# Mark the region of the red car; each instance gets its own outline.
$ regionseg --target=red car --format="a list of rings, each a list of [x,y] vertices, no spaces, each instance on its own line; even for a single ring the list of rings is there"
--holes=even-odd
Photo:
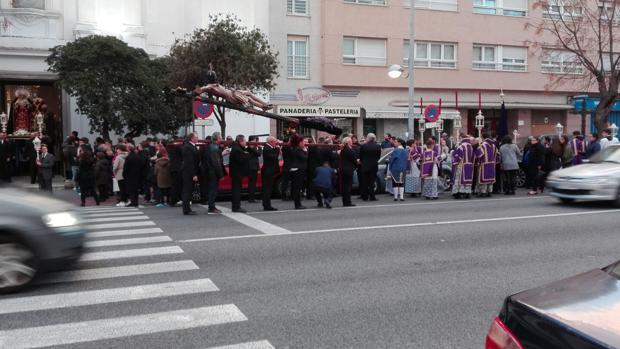
[[[227,175],[222,178],[219,183],[219,194],[221,195],[230,194],[232,189],[232,182],[231,178],[229,174],[229,154],[225,154],[227,155],[223,155],[223,159],[225,170]],[[283,162],[281,157],[279,161],[280,170],[280,174],[278,174],[276,178],[276,182],[274,185],[273,195],[277,197],[281,195],[282,191],[282,168]],[[256,183],[257,192],[260,192],[262,188],[262,180],[261,171],[263,163],[262,162],[262,155],[259,159],[259,170],[257,178]],[[242,192],[247,192],[248,184],[248,178],[244,177],[242,183]]]

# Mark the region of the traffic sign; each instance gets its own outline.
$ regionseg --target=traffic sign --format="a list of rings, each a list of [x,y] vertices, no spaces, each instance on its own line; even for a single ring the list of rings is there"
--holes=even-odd
[[[429,123],[433,123],[439,121],[440,111],[439,107],[433,104],[429,104],[424,110],[424,117],[426,122]]]
[[[194,105],[193,106],[193,111],[196,118],[199,119],[203,120],[208,118],[212,115],[214,110],[214,106],[213,105],[208,103],[204,103],[200,101],[195,101]]]

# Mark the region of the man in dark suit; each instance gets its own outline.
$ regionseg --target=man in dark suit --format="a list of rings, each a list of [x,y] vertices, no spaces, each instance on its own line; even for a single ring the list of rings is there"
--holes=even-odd
[[[353,175],[358,165],[358,161],[353,148],[353,143],[350,137],[345,137],[342,142],[343,147],[340,154],[340,172],[342,197],[343,207],[351,207],[356,206],[351,201],[351,193],[353,181]]]
[[[243,177],[248,177],[248,172],[250,153],[247,151],[245,139],[243,135],[238,135],[235,140],[235,143],[231,146],[229,169],[230,173],[229,174],[232,180],[232,211],[235,212],[245,213],[246,211],[241,208],[241,195],[242,183]]]
[[[32,137],[26,142],[25,149],[25,154],[27,154],[29,167],[29,171],[31,184],[35,184],[37,181],[38,172],[39,168],[37,165],[37,157],[38,153],[34,146],[34,140],[39,136],[38,132],[32,132]]]
[[[184,215],[195,215],[196,213],[192,211],[190,206],[191,204],[192,196],[194,185],[198,180],[199,166],[199,154],[196,146],[197,138],[194,133],[190,133],[187,137],[182,150],[182,179],[183,183],[182,190],[183,212]]]
[[[174,143],[169,146],[169,154],[170,164],[169,162],[171,176],[172,180],[171,191],[171,198],[172,206],[174,206],[181,200],[182,182],[183,184],[181,171],[182,167],[182,146]]]
[[[259,167],[259,160],[261,155],[261,151],[260,147],[254,145],[250,145],[246,148],[249,154],[248,167],[248,203],[254,203],[255,201],[256,183],[258,175]],[[258,136],[250,136],[248,140],[251,142],[258,142]]]
[[[12,168],[12,162],[13,158],[14,144],[7,139],[7,134],[0,132],[0,180],[8,183],[11,182]]]
[[[130,202],[128,206],[133,207],[139,207],[139,197],[138,199],[139,190],[142,186],[143,173],[144,169],[143,167],[144,163],[141,157],[137,152],[136,148],[132,144],[128,144],[127,149],[128,153],[124,163],[123,172],[124,183]]]
[[[279,153],[280,151],[277,146],[277,138],[270,136],[267,139],[267,143],[263,148],[263,166],[261,171],[262,181],[262,200],[264,211],[276,211],[277,209],[271,206],[271,197],[275,180],[280,171],[279,160]]]
[[[217,209],[215,203],[218,193],[220,179],[224,177],[226,173],[223,162],[222,149],[219,143],[223,140],[219,132],[214,132],[211,138],[211,143],[206,148],[202,158],[201,159],[201,165],[205,174],[207,183],[208,209],[208,214],[218,214],[222,212]]]
[[[359,156],[361,164],[360,169],[361,172],[360,191],[361,196],[364,201],[370,200],[371,201],[376,201],[374,183],[375,185],[377,179],[378,163],[381,156],[381,146],[377,143],[375,134],[369,133],[367,136],[367,142],[361,146]]]
[[[41,153],[39,159],[36,160],[36,163],[39,169],[40,173],[39,177],[40,189],[46,191],[52,191],[53,169],[55,163],[55,159],[54,155],[48,152],[48,146],[45,144],[41,144]]]

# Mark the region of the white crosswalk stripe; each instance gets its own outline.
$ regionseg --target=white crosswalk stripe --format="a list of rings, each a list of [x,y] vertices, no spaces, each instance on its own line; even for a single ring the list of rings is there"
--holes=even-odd
[[[85,242],[85,247],[88,248],[104,247],[115,246],[119,246],[132,245],[153,243],[170,242],[174,241],[170,237],[166,236],[157,236],[155,237],[133,238],[125,239],[107,240],[89,241]]]
[[[155,224],[154,222],[150,221],[141,221],[139,222],[127,222],[113,223],[109,223],[89,225],[88,228],[92,230],[101,230],[119,228],[131,227],[144,226],[154,226]]]
[[[93,213],[81,213],[82,217],[87,218],[107,217],[128,216],[139,215],[144,213],[137,211],[132,211],[128,212],[122,211],[124,212],[107,212],[103,213],[99,212]]]
[[[270,342],[266,340],[261,340],[263,341],[248,342],[231,345],[220,346],[216,347],[208,348],[211,349],[275,349],[271,344]]]
[[[149,219],[149,217],[141,214],[141,215],[126,216],[116,217],[109,217],[91,218],[83,219],[82,222],[85,223],[91,223],[108,222],[123,221],[127,221],[144,220]]]
[[[83,208],[78,210],[78,211],[83,213],[108,212],[112,212],[133,211],[138,211],[138,209],[134,207],[117,207],[113,206],[111,207],[87,208]]]
[[[185,271],[200,269],[193,261],[189,260],[130,265],[125,266],[85,269],[51,273],[46,274],[36,282],[40,284],[45,283],[54,283],[71,282],[91,280],[115,278],[122,277],[146,275],[158,274]]]
[[[210,279],[198,279],[187,281],[155,284],[109,289],[86,291],[39,296],[23,297],[0,300],[0,314],[9,314],[13,313],[72,307],[100,304],[124,302],[129,301],[199,293],[208,292],[213,292],[219,290]]]
[[[87,233],[86,238],[98,238],[111,237],[126,236],[135,235],[150,234],[163,233],[163,230],[160,228],[143,228],[139,229],[127,229],[106,231],[96,232]]]
[[[228,323],[247,321],[247,317],[233,304],[222,305],[141,315],[63,324],[2,331],[0,331],[0,347],[17,349],[28,348],[37,348],[50,346],[89,342],[100,340],[118,338],[162,332],[195,328]]]
[[[146,248],[140,249],[118,250],[86,253],[81,257],[80,261],[95,261],[111,259],[116,259],[141,257],[161,255],[178,254],[185,252],[180,247],[176,246],[168,246],[166,247]]]

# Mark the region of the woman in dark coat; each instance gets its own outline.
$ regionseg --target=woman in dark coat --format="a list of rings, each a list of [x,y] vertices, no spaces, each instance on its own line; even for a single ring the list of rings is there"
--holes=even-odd
[[[109,185],[111,178],[111,170],[110,163],[106,156],[106,154],[102,152],[98,152],[96,156],[97,158],[95,165],[94,175],[95,179],[95,184],[97,188],[100,200],[102,201],[106,201],[111,190]]]
[[[545,148],[541,145],[536,137],[531,137],[531,145],[529,151],[529,158],[527,166],[527,170],[529,175],[532,181],[531,191],[527,194],[532,195],[537,195],[539,189],[544,189],[544,182],[541,187],[540,179],[539,175],[543,169]]]
[[[81,151],[78,161],[79,161],[79,168],[78,181],[80,186],[81,192],[81,206],[85,206],[85,201],[88,196],[93,196],[97,205],[101,204],[100,203],[98,195],[95,189],[95,181],[94,158],[92,152],[84,146]]]
[[[129,197],[130,203],[128,206],[137,207],[139,206],[138,199],[139,189],[142,188],[142,183],[144,176],[144,162],[133,146],[128,146],[128,154],[125,160],[123,171],[123,175],[127,192]]]
[[[301,205],[301,192],[307,171],[308,153],[306,146],[306,141],[304,137],[299,135],[293,135],[290,142],[291,144],[291,161],[290,172],[292,187],[292,195],[295,205],[295,209],[304,209],[307,208]]]

